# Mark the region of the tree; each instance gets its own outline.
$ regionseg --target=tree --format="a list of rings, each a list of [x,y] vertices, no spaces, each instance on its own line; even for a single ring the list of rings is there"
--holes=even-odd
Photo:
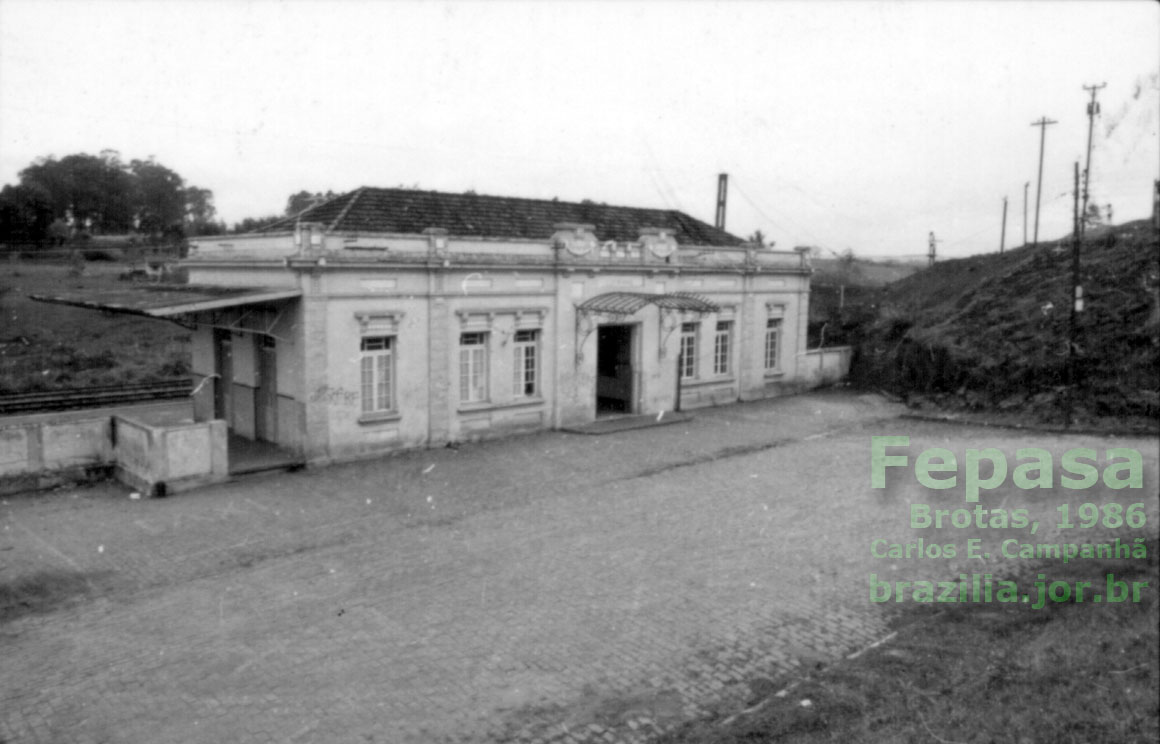
[[[39,189],[48,196],[55,217],[69,221],[78,229],[100,232],[123,232],[131,227],[132,211],[132,178],[125,170],[116,151],[106,150],[99,156],[75,153],[58,160],[51,157],[39,159],[20,172],[21,184]]]
[[[102,164],[99,186],[102,206],[99,224],[100,231],[123,233],[132,229],[134,220],[134,185],[132,176],[121,161],[119,152],[107,149],[99,153]]]
[[[20,172],[20,184],[6,187],[0,197],[0,240],[13,241],[48,239],[48,227],[59,219],[71,232],[116,233],[123,234],[136,229],[156,238],[165,235],[176,237],[189,233],[197,234],[216,229],[224,230],[224,225],[210,226],[215,213],[211,190],[186,185],[179,175],[152,159],[134,160],[126,165],[117,151],[105,149],[97,156],[79,153],[57,159],[51,156],[39,158]]]
[[[293,216],[309,208],[335,197],[337,195],[332,191],[328,191],[324,194],[320,192],[313,193],[304,190],[291,195],[288,199],[285,211],[285,216]]]
[[[130,164],[130,170],[136,178],[136,223],[139,231],[155,237],[163,235],[175,236],[184,235],[184,222],[186,210],[184,181],[178,174],[149,158],[148,160],[133,160]]]
[[[225,231],[225,224],[213,221],[216,211],[213,202],[213,194],[211,190],[189,185],[184,191],[186,233],[191,236],[219,234]]]
[[[845,285],[855,283],[862,275],[862,267],[858,265],[856,256],[851,248],[847,248],[838,256],[839,262],[838,272],[840,284]]]
[[[268,216],[256,218],[246,218],[239,222],[235,223],[232,232],[237,233],[243,233],[255,231],[274,223],[284,219],[284,215],[268,215]]]
[[[762,248],[767,247],[771,248],[775,245],[775,241],[769,241],[767,245],[766,239],[762,231],[759,229],[747,238],[748,242],[756,244],[757,247]]]
[[[50,197],[44,189],[38,186],[29,186],[23,185],[5,185],[0,192],[0,240],[15,242],[38,242],[49,237],[49,230],[54,222],[54,206]]]

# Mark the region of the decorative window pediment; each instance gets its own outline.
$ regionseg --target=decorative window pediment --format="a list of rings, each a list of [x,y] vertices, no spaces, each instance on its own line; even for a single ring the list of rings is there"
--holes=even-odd
[[[785,305],[780,303],[771,303],[766,303],[768,317],[773,318],[781,318],[785,316]]]
[[[496,318],[500,316],[513,316],[515,329],[533,329],[542,328],[546,319],[547,311],[546,307],[521,309],[471,310],[457,310],[456,313],[460,320],[460,330],[465,331],[488,331],[493,330]]]
[[[398,329],[405,314],[404,312],[376,312],[355,313],[355,318],[359,322],[361,335],[394,335],[398,333]]]

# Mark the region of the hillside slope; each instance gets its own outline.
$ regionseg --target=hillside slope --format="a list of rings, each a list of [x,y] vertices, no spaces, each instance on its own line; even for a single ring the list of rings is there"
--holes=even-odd
[[[1160,413],[1160,244],[1149,220],[1093,231],[1082,247],[1080,275],[1086,306],[1078,316],[1076,343],[1076,385],[1069,387],[1067,375],[1069,308],[1071,289],[1071,249],[1069,240],[1023,247],[1006,252],[943,262],[886,287],[876,299],[876,313],[859,346],[852,373],[855,383],[904,395],[911,403],[931,402],[941,407],[1022,412],[1037,421],[1063,423],[1070,390],[1074,389],[1073,422],[1080,423],[1099,417],[1155,419]]]

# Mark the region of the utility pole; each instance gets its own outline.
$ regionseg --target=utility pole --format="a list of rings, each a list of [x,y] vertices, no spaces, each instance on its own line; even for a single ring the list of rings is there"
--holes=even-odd
[[[1160,232],[1160,178],[1154,182],[1153,207],[1153,216],[1154,226],[1157,231]]]
[[[1008,201],[1006,195],[1003,200],[1003,211],[1001,237],[1000,254],[1003,253],[1005,245],[1005,234],[1007,214],[1007,205]]]
[[[1036,206],[1034,236],[1033,242],[1036,246],[1038,242],[1039,214],[1040,214],[1041,193],[1043,162],[1046,125],[1059,123],[1042,116],[1038,122],[1033,122],[1031,126],[1039,126],[1041,129],[1041,139],[1038,176]]]
[[[1027,215],[1029,182],[1025,182],[1023,200],[1023,245],[1027,246]]]
[[[936,258],[936,244],[940,241],[935,238],[935,235],[932,230],[929,234],[929,248],[928,250],[929,266],[933,268]]]
[[[1080,185],[1078,160],[1074,165],[1072,268],[1072,299],[1069,318],[1067,360],[1067,379],[1068,387],[1065,418],[1065,427],[1069,427],[1072,421],[1073,403],[1077,381],[1075,362],[1075,354],[1077,331],[1078,312],[1083,309],[1082,289],[1079,284],[1080,233],[1083,218],[1079,211],[1079,197]]]
[[[1086,161],[1084,171],[1082,206],[1080,217],[1079,232],[1081,240],[1086,228],[1088,202],[1089,198],[1090,166],[1094,118],[1100,111],[1096,97],[1099,90],[1106,87],[1106,83],[1091,86],[1083,86],[1084,90],[1091,92],[1091,100],[1086,107],[1089,120]]]

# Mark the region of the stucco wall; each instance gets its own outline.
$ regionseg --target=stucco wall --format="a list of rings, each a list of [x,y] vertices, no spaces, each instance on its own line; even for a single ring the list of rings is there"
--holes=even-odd
[[[112,425],[116,432],[113,453],[118,479],[150,495],[164,495],[194,487],[228,479],[227,427],[224,421],[217,420],[205,422],[164,426],[156,426],[124,416],[114,416]]]
[[[125,483],[149,493],[155,493],[159,483],[167,493],[224,479],[227,475],[226,427],[223,421],[198,423],[154,424],[123,415],[104,416],[59,422],[31,421],[0,427],[0,493],[48,487],[64,480],[85,480],[89,471],[108,475],[111,470]]]
[[[802,369],[808,385],[812,387],[836,383],[848,377],[854,347],[846,346],[839,346],[810,350],[802,355]]]
[[[208,264],[229,254],[201,255],[204,266],[191,265],[191,278],[233,285],[273,286],[281,282],[302,288],[303,296],[295,305],[294,327],[285,329],[290,342],[279,340],[278,441],[299,446],[310,462],[356,458],[399,449],[587,422],[596,418],[597,342],[600,325],[630,324],[634,327],[634,413],[671,411],[677,403],[677,363],[681,321],[699,322],[698,377],[682,384],[681,404],[684,409],[780,394],[797,388],[809,278],[801,270],[801,256],[749,250],[710,250],[683,245],[670,263],[642,250],[571,256],[543,241],[450,239],[438,247],[426,236],[332,234],[294,252],[289,262],[270,260],[268,266]],[[619,291],[659,294],[692,291],[725,308],[721,314],[675,316],[650,305],[629,317],[609,315],[578,319],[575,305],[597,295]],[[388,335],[392,340],[394,409],[369,416],[362,413],[360,338]],[[486,332],[489,385],[485,402],[460,401],[459,340],[463,332]],[[538,395],[529,400],[514,394],[513,337],[518,329],[538,330]],[[764,338],[771,305],[782,320],[781,368],[772,374],[764,369]],[[714,331],[720,319],[732,321],[729,373],[714,375]],[[235,383],[252,386],[254,365],[245,345],[235,343]],[[280,251],[286,244],[268,240],[253,243],[257,251]],[[253,433],[243,412],[232,422],[238,433]],[[237,241],[235,256],[253,256]],[[195,372],[207,366],[195,360]]]
[[[24,475],[108,463],[112,453],[109,418],[105,416],[64,422],[52,422],[30,421],[0,426],[0,477]]]

